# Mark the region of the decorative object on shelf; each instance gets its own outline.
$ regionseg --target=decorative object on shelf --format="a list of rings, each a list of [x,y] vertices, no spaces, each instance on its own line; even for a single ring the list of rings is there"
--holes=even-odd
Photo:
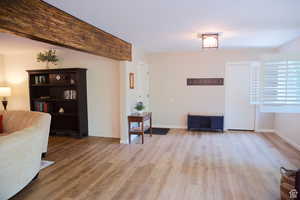
[[[224,85],[224,78],[188,78],[187,81],[187,85],[190,86],[199,86],[201,85],[206,86],[210,86],[214,85],[216,86],[220,86]]]
[[[70,84],[73,85],[75,84],[75,81],[72,77],[70,80]]]
[[[134,108],[136,109],[139,114],[143,113],[143,111],[145,108],[144,104],[142,103],[144,102],[137,102],[137,103]]]
[[[74,100],[75,100],[77,96],[77,92],[75,90],[71,90],[71,99]]]
[[[57,65],[57,63],[59,60],[57,56],[56,55],[56,50],[52,50],[52,49],[48,51],[44,51],[44,53],[40,52],[37,56],[37,61],[40,62],[46,62],[46,66],[48,70],[49,68],[49,63],[54,63],[52,64]]]
[[[58,112],[61,114],[63,114],[64,113],[64,109],[61,107]]]
[[[129,87],[130,89],[134,89],[135,87],[135,80],[134,73],[130,73],[129,76]]]
[[[49,77],[49,82],[53,84],[69,84],[68,79],[68,75],[64,74],[50,74]]]
[[[58,82],[59,81],[61,80],[61,76],[59,74],[55,76],[55,78]]]
[[[7,102],[7,97],[11,96],[11,88],[9,87],[0,87],[0,97],[3,97],[2,103],[5,111],[7,110],[8,100]]]
[[[43,75],[37,75],[39,76],[35,76],[34,83],[35,84],[42,84],[46,83],[46,77]]]
[[[76,94],[77,94],[76,90],[65,90],[64,93],[64,99],[71,100],[76,100]]]
[[[199,37],[202,41],[202,49],[212,49],[210,48],[218,49],[219,47],[219,33],[201,33],[203,34],[198,34],[198,39]]]
[[[64,99],[70,99],[70,95],[69,90],[65,90],[64,93]]]

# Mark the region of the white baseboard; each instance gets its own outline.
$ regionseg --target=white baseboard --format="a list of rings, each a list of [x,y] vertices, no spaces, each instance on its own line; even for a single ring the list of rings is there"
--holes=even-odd
[[[185,126],[169,125],[164,125],[156,124],[154,125],[153,126],[153,127],[166,128],[183,129],[187,129],[187,127]]]
[[[126,140],[120,140],[120,144],[129,144],[129,140],[128,139]],[[131,138],[131,140],[133,140],[139,136],[137,135],[132,135]]]
[[[128,144],[129,142],[125,140],[120,140],[120,144]]]
[[[294,142],[290,139],[286,137],[284,137],[284,136],[279,134],[278,132],[274,131],[274,133],[286,142],[295,148],[299,151],[300,151],[300,145]]]
[[[259,130],[255,130],[255,132],[264,132],[262,133],[266,132],[270,132],[273,133],[276,131],[273,129],[257,129]]]

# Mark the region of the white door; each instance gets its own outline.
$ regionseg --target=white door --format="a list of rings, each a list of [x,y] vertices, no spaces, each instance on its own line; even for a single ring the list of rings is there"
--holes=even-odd
[[[226,69],[226,77],[225,81],[226,93],[226,105],[225,117],[226,129],[235,130],[255,130],[255,106],[250,104],[250,82],[251,62],[246,62],[244,63],[235,63],[227,64]]]

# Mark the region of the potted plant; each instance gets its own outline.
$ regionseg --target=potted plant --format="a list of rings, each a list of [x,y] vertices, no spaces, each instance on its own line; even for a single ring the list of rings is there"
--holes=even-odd
[[[48,70],[49,68],[49,63],[54,63],[52,64],[57,65],[57,63],[59,60],[57,56],[56,55],[56,51],[51,49],[52,50],[46,51],[43,52],[45,53],[40,52],[37,56],[37,61],[40,62],[46,62],[46,66]]]
[[[143,113],[143,111],[145,108],[144,104],[142,103],[144,102],[137,102],[137,103],[134,108],[136,109],[139,114]]]

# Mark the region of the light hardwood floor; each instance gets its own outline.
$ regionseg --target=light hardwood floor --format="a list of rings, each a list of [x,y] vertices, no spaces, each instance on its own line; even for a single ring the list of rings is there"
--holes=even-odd
[[[246,200],[250,199],[257,200],[274,200],[279,199],[279,184],[280,176],[279,169],[281,165],[290,168],[300,167],[300,153],[287,144],[277,136],[271,133],[244,133],[240,132],[223,134],[217,133],[208,133],[190,132],[175,129],[165,136],[159,136],[155,135],[151,138],[146,136],[144,145],[139,144],[125,145],[115,143],[94,137],[79,140],[65,137],[52,137],[50,141],[49,152],[46,159],[55,161],[56,164],[42,171],[38,179],[34,181],[13,199],[32,200],[44,200],[48,199],[67,200],[75,199],[82,200],[153,200],[157,199],[170,200]]]

